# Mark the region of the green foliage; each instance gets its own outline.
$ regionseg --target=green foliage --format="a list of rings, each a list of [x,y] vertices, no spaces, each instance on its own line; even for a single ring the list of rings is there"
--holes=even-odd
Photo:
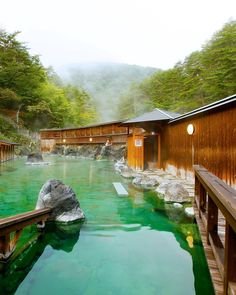
[[[63,83],[52,68],[46,69],[41,64],[38,56],[31,56],[26,46],[17,40],[17,36],[19,32],[9,34],[0,29],[0,111],[5,112],[10,110],[15,112],[15,118],[20,117],[19,122],[23,122],[25,127],[33,130],[37,130],[41,128],[52,128],[59,127],[76,126],[90,123],[96,121],[96,112],[92,100],[86,92],[71,86],[64,86]]]
[[[16,38],[19,32],[8,34],[4,31],[0,29],[0,85],[2,88],[6,88],[10,89],[16,93],[22,98],[22,102],[27,103],[35,100],[37,95],[35,89],[36,91],[38,87],[46,78],[45,71],[41,64],[38,56],[31,56],[28,51],[27,47],[17,40]]]
[[[30,140],[24,136],[21,135],[16,133],[16,130],[14,125],[9,122],[4,118],[1,115],[0,118],[0,139],[12,142],[16,142],[23,145],[25,144],[29,144],[30,142]]]
[[[191,54],[182,62],[177,63],[172,69],[157,72],[137,86],[134,93],[131,89],[122,99],[119,107],[120,111],[118,117],[124,118],[131,115],[135,117],[139,113],[133,107],[134,96],[146,98],[139,100],[141,107],[149,104],[152,108],[157,107],[178,112],[183,113],[236,93],[236,21],[232,21],[228,23],[207,42],[203,47],[201,51],[196,51]]]
[[[16,93],[10,89],[8,88],[0,88],[0,107],[6,109],[16,109],[18,107],[20,100],[20,99]]]

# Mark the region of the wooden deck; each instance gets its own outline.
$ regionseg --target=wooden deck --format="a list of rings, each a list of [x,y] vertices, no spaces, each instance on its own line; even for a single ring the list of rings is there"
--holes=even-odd
[[[202,220],[199,216],[199,211],[196,205],[197,204],[194,204],[194,208],[195,216],[201,236],[206,258],[208,265],[214,288],[215,292],[216,295],[222,295],[223,293],[223,280],[217,264],[216,261],[214,254],[210,245],[208,245],[207,240],[207,234]]]
[[[196,220],[197,221],[203,244],[214,288],[215,294],[234,295],[236,294],[236,191],[214,175],[208,172],[204,167],[198,166],[194,166],[195,174],[195,199],[194,208]]]

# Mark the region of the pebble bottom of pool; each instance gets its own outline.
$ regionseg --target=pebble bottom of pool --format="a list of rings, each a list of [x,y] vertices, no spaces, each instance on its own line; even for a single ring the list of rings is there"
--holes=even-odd
[[[40,236],[35,225],[25,228],[15,251],[15,259],[9,263],[0,265],[0,294],[35,295],[94,295],[152,295],[189,295],[194,294],[209,295],[214,293],[203,249],[196,223],[184,215],[184,211],[179,211],[170,204],[164,204],[155,192],[144,192],[136,190],[132,185],[130,180],[125,179],[115,172],[113,162],[57,157],[45,157],[45,161],[50,161],[52,165],[38,166],[25,165],[26,159],[19,159],[1,164],[0,169],[0,218],[33,210],[41,187],[49,179],[58,179],[71,186],[76,193],[86,217],[85,222],[77,222],[69,225],[59,224],[48,224],[43,234]],[[113,186],[112,182],[121,182],[129,193],[129,197],[118,196]]]

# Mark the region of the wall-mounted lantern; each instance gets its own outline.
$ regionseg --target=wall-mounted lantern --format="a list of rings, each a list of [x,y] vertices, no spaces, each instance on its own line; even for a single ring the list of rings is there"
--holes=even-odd
[[[90,137],[89,140],[91,143],[93,139]]]
[[[191,135],[194,133],[195,129],[193,124],[188,124],[187,128],[187,132],[190,136]]]
[[[63,143],[67,142],[66,141],[66,139],[63,139]]]
[[[151,135],[155,135],[155,132],[153,131],[152,130]]]

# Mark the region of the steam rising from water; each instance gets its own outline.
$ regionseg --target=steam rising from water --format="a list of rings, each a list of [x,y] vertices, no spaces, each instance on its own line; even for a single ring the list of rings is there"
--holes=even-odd
[[[117,110],[120,98],[123,95],[127,92],[132,83],[139,83],[146,78],[154,73],[158,69],[133,65],[113,63],[86,63],[84,64],[78,64],[66,66],[56,69],[58,73],[66,82],[83,89],[89,93],[94,100],[98,114],[99,113],[101,122],[110,121],[117,119]]]

